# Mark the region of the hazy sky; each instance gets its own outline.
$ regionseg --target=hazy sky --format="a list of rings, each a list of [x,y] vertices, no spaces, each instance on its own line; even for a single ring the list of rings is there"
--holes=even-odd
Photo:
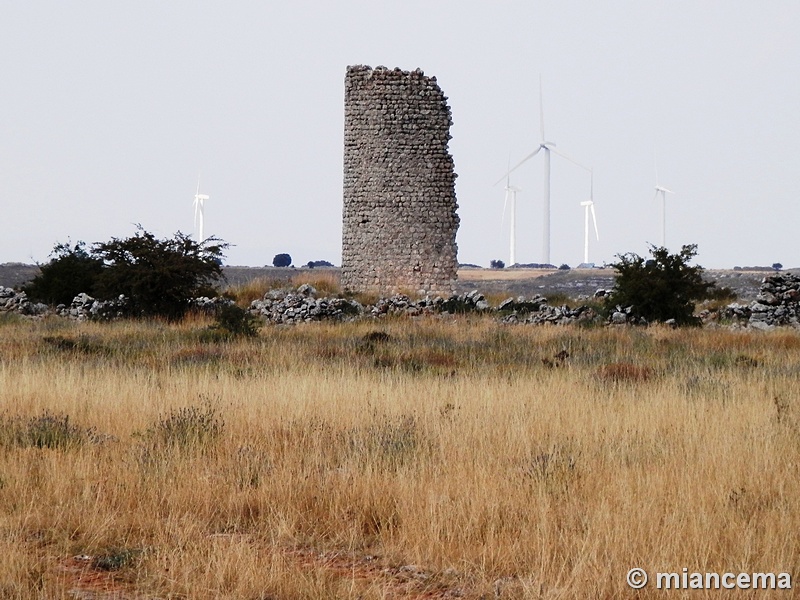
[[[267,2],[35,0],[3,2],[0,12],[0,78],[3,90],[0,117],[0,262],[45,261],[56,241],[101,241],[133,234],[135,222],[162,237],[193,230],[193,198],[199,172],[202,192],[211,195],[206,207],[206,231],[232,243],[227,264],[265,265],[279,252],[289,252],[297,265],[313,260],[341,261],[343,82],[347,64],[423,69],[437,78],[454,112],[451,147],[458,175],[459,261],[486,265],[494,258],[508,260],[508,229],[501,230],[504,185],[492,186],[507,167],[535,149],[539,140],[539,75],[542,79],[546,136],[562,151],[594,169],[594,194],[601,238],[590,250],[594,262],[612,261],[619,252],[647,253],[647,242],[660,242],[660,205],[654,198],[656,153],[660,183],[676,192],[667,198],[667,246],[698,243],[698,262],[708,267],[781,263],[800,267],[800,34],[800,5],[795,1],[499,1],[448,0]],[[553,155],[552,168],[552,262],[576,265],[583,256],[583,201],[590,195],[588,174]],[[511,177],[522,190],[518,197],[518,261],[537,262],[541,259],[542,162],[539,155]]]

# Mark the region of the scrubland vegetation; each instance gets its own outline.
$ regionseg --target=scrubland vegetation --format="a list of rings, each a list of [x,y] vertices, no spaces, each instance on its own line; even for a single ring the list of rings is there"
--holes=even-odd
[[[314,598],[576,598],[663,597],[651,587],[635,593],[624,581],[630,567],[667,571],[798,572],[800,518],[800,337],[797,333],[659,328],[575,328],[504,326],[487,317],[447,317],[263,328],[255,337],[208,336],[209,321],[193,316],[180,322],[126,321],[103,324],[4,317],[0,334],[0,598],[171,598],[256,600]]]

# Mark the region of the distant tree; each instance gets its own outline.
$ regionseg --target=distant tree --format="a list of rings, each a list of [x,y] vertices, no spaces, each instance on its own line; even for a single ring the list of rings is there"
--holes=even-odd
[[[134,316],[158,316],[173,320],[181,319],[190,307],[192,299],[201,296],[216,296],[214,284],[222,278],[221,258],[228,245],[213,236],[199,243],[179,232],[170,239],[160,240],[139,226],[136,234],[126,239],[113,238],[109,242],[94,244],[93,256],[101,260],[104,265],[94,288],[95,295],[102,299],[112,299],[122,294],[127,297],[130,314]]]
[[[651,246],[650,253],[653,258],[647,260],[633,253],[618,255],[619,261],[610,264],[617,272],[616,282],[611,294],[606,299],[606,310],[613,310],[614,306],[632,307],[632,315],[651,321],[665,321],[673,318],[680,325],[695,325],[700,323],[694,315],[695,302],[708,298],[716,287],[714,283],[704,281],[702,276],[704,271],[702,267],[689,265],[690,260],[697,254],[696,245],[684,245],[680,252],[671,255],[665,247]]]
[[[558,269],[561,270],[565,270],[563,271],[569,270],[571,269],[569,265],[565,263],[563,264],[561,264]]]
[[[319,260],[317,261],[310,261],[305,265],[307,268],[328,267],[333,267],[334,265],[328,261],[324,260]]]
[[[278,267],[288,267],[292,264],[292,260],[290,255],[286,253],[276,254],[273,260],[273,266]]]
[[[505,264],[504,261],[497,259],[490,261],[490,267],[493,269],[501,269],[505,268]]]
[[[55,305],[62,304],[70,304],[75,296],[81,293],[93,293],[94,287],[103,267],[103,261],[91,254],[86,248],[84,242],[80,241],[71,246],[67,243],[59,243],[55,245],[48,263],[39,265],[41,273],[35,277],[32,281],[23,287],[23,291],[33,300]]]
[[[777,262],[772,264],[772,269],[776,270],[774,271],[779,271],[783,269],[783,265],[780,263]]]

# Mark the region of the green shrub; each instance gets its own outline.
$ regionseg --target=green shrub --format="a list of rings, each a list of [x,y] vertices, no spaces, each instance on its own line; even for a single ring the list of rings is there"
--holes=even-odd
[[[227,304],[218,308],[216,312],[216,319],[212,329],[231,336],[236,336],[253,337],[257,336],[259,328],[258,319],[248,311],[234,304]]]
[[[71,303],[75,296],[81,293],[92,293],[97,280],[103,268],[103,261],[87,251],[84,242],[80,241],[73,246],[60,243],[55,245],[49,262],[39,266],[41,272],[29,283],[22,288],[29,298],[35,301],[54,305]]]
[[[183,317],[190,307],[192,298],[217,295],[212,285],[222,277],[221,259],[223,251],[228,245],[213,237],[198,243],[178,231],[172,239],[160,240],[140,227],[135,235],[123,240],[114,238],[109,242],[96,244],[92,253],[103,261],[104,267],[97,280],[94,290],[100,299],[113,299],[123,294],[128,300],[128,310],[134,316],[158,316],[174,321]]]
[[[124,311],[131,316],[155,316],[174,321],[183,317],[190,307],[193,299],[202,296],[217,296],[214,286],[222,277],[222,260],[227,244],[213,237],[199,243],[179,232],[169,239],[160,240],[139,225],[136,234],[126,239],[112,238],[110,242],[95,243],[91,251],[87,251],[83,242],[56,245],[49,263],[40,266],[41,274],[23,289],[31,299],[52,304],[69,304],[75,296],[83,292],[103,300],[118,300],[121,296],[125,296]]]
[[[689,261],[697,254],[695,245],[684,245],[680,252],[671,255],[665,247],[650,246],[651,259],[647,260],[633,253],[618,255],[619,261],[610,265],[617,271],[615,287],[604,303],[607,311],[613,310],[614,306],[632,307],[631,315],[651,322],[658,321],[663,322],[673,318],[678,325],[699,325],[700,321],[694,316],[695,302],[706,299],[716,287],[714,283],[703,280],[703,268],[699,266],[690,266]]]

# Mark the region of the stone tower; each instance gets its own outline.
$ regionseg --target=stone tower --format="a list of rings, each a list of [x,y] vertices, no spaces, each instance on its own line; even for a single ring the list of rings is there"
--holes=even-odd
[[[455,240],[459,221],[456,209],[454,162],[448,151],[449,128],[452,123],[450,109],[435,77],[426,77],[420,69],[411,72],[379,67],[375,69],[361,65],[348,67],[345,82],[344,189],[342,260],[342,285],[344,289],[359,292],[393,293],[404,290],[436,294],[450,294],[457,275],[457,248]]]

